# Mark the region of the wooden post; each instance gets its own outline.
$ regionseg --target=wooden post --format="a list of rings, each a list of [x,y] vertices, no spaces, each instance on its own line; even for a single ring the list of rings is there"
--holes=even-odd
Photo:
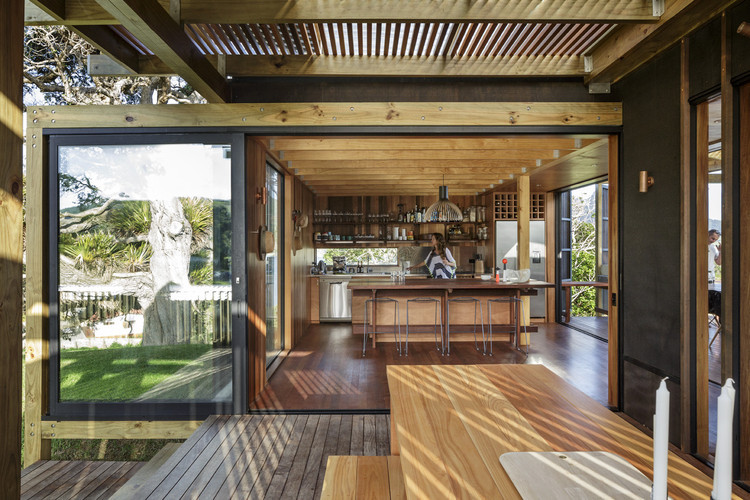
[[[612,134],[609,138],[608,152],[609,160],[608,174],[609,190],[608,203],[609,225],[608,296],[609,303],[608,312],[608,402],[611,407],[619,408],[619,382],[620,378],[619,367],[619,300],[612,301],[613,294],[618,294],[619,284],[619,192],[619,138]]]
[[[23,198],[22,150],[23,138],[22,105],[22,89],[24,2],[20,0],[12,0],[4,3],[4,13],[0,31],[0,68],[0,123],[0,227],[0,326],[0,378],[2,386],[0,393],[0,481],[3,486],[3,495],[12,498],[20,498],[21,442],[21,419],[22,293],[22,272],[23,250],[22,242],[23,220],[22,210]]]
[[[517,184],[518,188],[517,198],[518,202],[517,249],[517,269],[530,269],[530,181],[528,175],[523,175],[518,178]],[[530,321],[530,300],[529,296],[522,296],[524,317],[523,322],[528,325]],[[528,333],[521,340],[520,345],[527,345],[531,342],[526,337]]]

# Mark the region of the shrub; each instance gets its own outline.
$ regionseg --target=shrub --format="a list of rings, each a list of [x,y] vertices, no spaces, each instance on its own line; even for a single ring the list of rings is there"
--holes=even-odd
[[[115,233],[121,236],[131,236],[147,234],[150,230],[151,220],[150,203],[147,201],[124,201],[111,211],[109,217],[109,221]]]

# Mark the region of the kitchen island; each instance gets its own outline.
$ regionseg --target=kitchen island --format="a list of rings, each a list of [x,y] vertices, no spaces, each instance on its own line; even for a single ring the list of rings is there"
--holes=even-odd
[[[426,279],[419,277],[407,277],[405,281],[395,282],[389,279],[353,279],[348,286],[352,293],[352,330],[354,334],[364,334],[364,301],[371,298],[390,298],[399,301],[399,319],[403,339],[406,329],[406,300],[418,297],[433,297],[440,300],[443,326],[447,324],[447,313],[446,306],[448,298],[475,297],[481,302],[485,332],[488,327],[487,299],[505,296],[519,297],[523,295],[535,295],[538,289],[553,287],[552,283],[533,280],[525,282],[503,282],[497,283],[493,280],[487,280],[463,278],[450,280],[442,279]],[[433,341],[434,305],[427,303],[411,303],[409,308],[410,342]],[[474,323],[474,307],[468,304],[454,304],[451,313],[451,342],[462,341],[474,341],[473,327]],[[512,305],[493,305],[492,316],[493,334],[494,340],[510,340],[513,333],[518,334],[519,323],[514,333],[509,327],[512,310]],[[374,307],[375,322],[379,331],[391,332],[394,326],[393,307]],[[393,335],[378,335],[377,341],[393,342]],[[518,339],[521,345],[528,343],[528,339]],[[477,336],[481,340],[480,329],[477,325]],[[376,339],[372,338],[375,346]]]

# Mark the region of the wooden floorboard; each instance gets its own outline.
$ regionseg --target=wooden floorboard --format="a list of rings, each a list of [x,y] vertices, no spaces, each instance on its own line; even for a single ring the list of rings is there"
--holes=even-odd
[[[78,461],[40,461],[25,469],[22,473],[22,484],[21,499],[47,499],[52,500],[109,498],[146,463],[138,462]]]

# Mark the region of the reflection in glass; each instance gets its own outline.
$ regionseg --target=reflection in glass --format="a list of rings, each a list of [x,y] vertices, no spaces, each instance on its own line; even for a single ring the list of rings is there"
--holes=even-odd
[[[281,220],[283,188],[283,177],[268,164],[266,170],[266,186],[268,194],[266,208],[266,223],[268,230],[274,235],[274,251],[266,255],[266,364],[269,365],[283,349],[283,336],[281,330],[281,263],[279,257],[282,253],[280,234],[282,230]]]
[[[59,147],[59,289],[60,401],[231,401],[231,231],[229,146],[202,144],[167,144],[163,145],[67,146]]]

